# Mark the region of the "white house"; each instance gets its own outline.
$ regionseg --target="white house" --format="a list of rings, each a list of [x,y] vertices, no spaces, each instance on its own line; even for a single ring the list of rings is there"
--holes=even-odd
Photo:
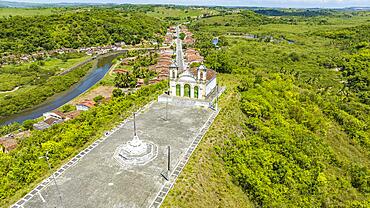
[[[86,100],[76,105],[77,112],[78,111],[86,111],[95,106],[95,102],[93,101]]]
[[[63,120],[65,117],[64,113],[63,113],[59,111],[55,110],[55,111],[43,113],[43,115],[45,118],[46,119],[50,118],[54,118]]]

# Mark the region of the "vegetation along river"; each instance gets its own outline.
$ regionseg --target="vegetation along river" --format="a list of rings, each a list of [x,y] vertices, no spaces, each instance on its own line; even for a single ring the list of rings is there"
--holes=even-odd
[[[102,56],[97,59],[97,65],[84,76],[78,83],[74,85],[68,90],[53,96],[46,101],[39,105],[33,108],[11,116],[5,118],[0,121],[0,125],[6,125],[14,122],[18,122],[20,123],[26,120],[33,119],[37,118],[43,115],[43,113],[51,111],[58,108],[63,105],[80,95],[89,89],[101,80],[109,70],[112,64],[112,60],[116,57],[117,54],[110,54],[112,55]]]

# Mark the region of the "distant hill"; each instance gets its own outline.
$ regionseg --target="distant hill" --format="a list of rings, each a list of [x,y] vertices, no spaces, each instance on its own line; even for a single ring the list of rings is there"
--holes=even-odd
[[[20,2],[4,1],[0,0],[0,8],[28,8],[47,7],[63,7],[82,6],[88,6],[107,5],[116,5],[114,4],[109,4],[91,3],[38,3]]]
[[[330,15],[331,13],[331,11],[327,9],[258,9],[260,10],[255,10],[253,11],[259,14],[271,16],[303,16],[308,17],[321,16]]]
[[[0,1],[0,7],[4,7],[8,8],[15,7],[23,8],[30,7],[36,7],[40,5],[35,3],[18,2],[2,1]]]
[[[344,8],[344,10],[353,11],[370,11],[370,7],[351,7],[347,8]]]

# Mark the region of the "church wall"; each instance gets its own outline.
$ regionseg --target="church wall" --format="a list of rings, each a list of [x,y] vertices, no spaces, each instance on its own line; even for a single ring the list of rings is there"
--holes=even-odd
[[[176,96],[176,82],[174,81],[170,81],[170,95],[175,96]]]
[[[190,77],[181,77],[181,80],[177,79],[171,79],[170,82],[170,95],[173,96],[177,96],[184,97],[184,96],[188,97],[189,96],[184,94],[189,92],[189,90],[185,90],[185,84],[189,84],[190,88],[190,98],[195,98],[195,94],[194,89],[196,85],[199,89],[198,94],[198,99],[204,99],[215,89],[217,82],[216,78],[214,78],[206,84],[206,83],[200,80],[195,80],[194,78]],[[177,89],[177,85],[179,85],[179,90]]]
[[[211,93],[213,91],[216,86],[216,82],[217,84],[216,79],[215,77],[212,81],[207,84],[206,89],[206,96],[210,95],[208,94]]]
[[[199,87],[199,99],[204,99],[205,97],[205,85],[204,84],[200,84]]]

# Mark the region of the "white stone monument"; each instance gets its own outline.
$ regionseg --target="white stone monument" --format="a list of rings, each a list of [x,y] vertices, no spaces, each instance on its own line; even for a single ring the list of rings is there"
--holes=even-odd
[[[134,134],[133,139],[124,144],[120,145],[116,150],[113,157],[121,166],[126,168],[129,167],[141,165],[144,165],[153,160],[157,156],[158,152],[158,148],[153,142],[141,140],[140,139],[137,134],[136,129],[136,117],[134,113]]]

